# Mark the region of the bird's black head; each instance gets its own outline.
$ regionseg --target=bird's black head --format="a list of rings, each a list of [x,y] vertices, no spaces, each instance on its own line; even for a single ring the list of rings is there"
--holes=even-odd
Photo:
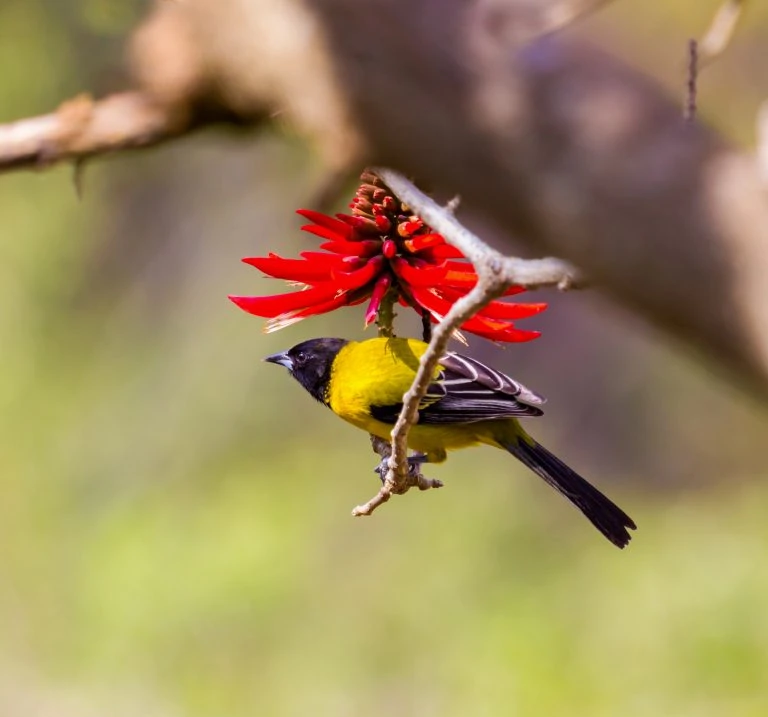
[[[317,338],[300,343],[286,351],[265,357],[265,361],[285,366],[291,374],[313,397],[322,402],[326,403],[326,391],[330,378],[332,364],[340,349],[349,342],[345,339],[339,338]]]

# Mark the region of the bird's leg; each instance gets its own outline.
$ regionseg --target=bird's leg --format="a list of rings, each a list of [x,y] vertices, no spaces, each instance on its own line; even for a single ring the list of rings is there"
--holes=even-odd
[[[389,462],[392,450],[391,443],[387,440],[371,434],[371,442],[373,450],[382,458],[375,471],[382,482],[382,486],[377,495],[366,503],[356,506],[352,512],[352,516],[368,516],[381,505],[389,500],[393,494],[402,494],[415,486],[422,490],[442,487],[443,483],[438,480],[429,479],[422,475],[420,468],[423,463],[432,461],[439,462],[445,459],[444,452],[438,452],[431,455],[416,453],[408,458],[408,470],[407,479],[403,486],[393,484],[386,480],[390,469]]]
[[[412,477],[414,485],[423,491],[433,488],[439,488],[444,486],[442,481],[425,477],[421,472],[421,465],[430,462],[430,458],[427,454],[417,453],[408,458],[409,470],[409,478]]]
[[[421,466],[425,463],[430,462],[429,455],[422,453],[416,453],[407,458],[408,464],[408,482],[405,490],[412,487],[417,487],[421,490],[427,490],[433,488],[438,488],[443,486],[442,481],[425,477],[421,471]],[[387,473],[389,469],[389,456],[384,456],[375,470],[379,477],[383,485],[385,485]]]
[[[421,473],[421,465],[429,462],[428,456],[423,453],[416,453],[407,458],[409,469],[409,478],[413,481],[411,485],[418,485],[421,489],[421,483],[420,479],[426,480]],[[389,468],[389,456],[383,456],[379,464],[374,470],[378,475],[383,485]],[[439,486],[431,485],[429,487],[437,487]]]

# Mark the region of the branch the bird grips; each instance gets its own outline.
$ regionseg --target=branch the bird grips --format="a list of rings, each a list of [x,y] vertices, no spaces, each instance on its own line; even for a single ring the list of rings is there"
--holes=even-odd
[[[542,416],[544,399],[514,379],[470,357],[447,351],[448,340],[463,331],[497,342],[524,342],[537,338],[540,332],[520,328],[513,322],[535,316],[548,306],[543,303],[518,303],[504,300],[529,286],[554,285],[564,289],[576,283],[574,270],[558,260],[523,261],[502,257],[458,223],[451,208],[441,208],[402,177],[389,170],[364,171],[349,214],[330,216],[309,210],[298,211],[309,222],[302,229],[323,239],[318,251],[304,251],[297,260],[273,255],[243,259],[269,276],[296,283],[300,290],[272,296],[229,296],[234,303],[248,313],[268,318],[267,333],[340,308],[365,304],[364,329],[376,322],[379,337],[361,341],[338,338],[312,338],[264,359],[285,367],[310,395],[348,423],[369,433],[381,461],[376,470],[383,484],[374,498],[354,510],[352,515],[369,515],[393,495],[443,485],[421,475],[422,465],[444,462],[449,451],[479,445],[505,449],[571,501],[611,543],[621,548],[627,546],[636,523],[615,504],[525,432],[518,419]],[[423,318],[425,341],[395,337],[394,305],[412,308]],[[428,213],[431,223],[440,225],[440,234],[420,216]]]

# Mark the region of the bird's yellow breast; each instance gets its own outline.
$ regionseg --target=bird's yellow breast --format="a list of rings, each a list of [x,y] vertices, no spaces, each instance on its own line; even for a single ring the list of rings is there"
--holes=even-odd
[[[346,421],[372,434],[388,440],[393,426],[377,420],[371,416],[371,406],[390,406],[402,403],[403,397],[410,387],[418,369],[420,359],[427,347],[425,343],[412,339],[396,339],[379,338],[361,342],[350,342],[340,350],[333,364],[326,400],[333,411]],[[496,421],[484,423],[483,429],[477,431],[466,425],[422,426],[416,424],[410,429],[408,444],[411,449],[438,456],[445,451],[484,443],[496,444],[489,438],[491,426]],[[436,367],[435,376],[442,368]]]
[[[420,358],[426,349],[425,343],[411,339],[397,339],[378,338],[362,342],[350,342],[339,351],[333,364],[328,389],[327,400],[332,410],[344,419],[357,424],[366,418],[370,419],[370,409],[371,405],[388,406],[401,403],[404,394],[410,387],[419,365]]]

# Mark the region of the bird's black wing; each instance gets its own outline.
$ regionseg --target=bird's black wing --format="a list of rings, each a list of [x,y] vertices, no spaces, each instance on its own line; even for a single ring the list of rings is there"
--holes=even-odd
[[[540,406],[547,402],[545,398],[527,388],[510,377],[486,365],[475,359],[452,352],[447,352],[440,360],[440,364],[443,368],[442,376],[438,376],[438,381],[445,387],[449,389],[449,394],[473,393],[482,389],[513,398],[520,403],[532,406]]]
[[[511,378],[469,357],[450,352],[440,358],[440,364],[443,368],[430,386],[420,406],[418,423],[424,425],[468,423],[514,417],[539,416],[543,413],[541,407],[545,399]],[[387,406],[371,406],[371,413],[374,418],[385,423],[394,424],[402,408],[402,402]]]

